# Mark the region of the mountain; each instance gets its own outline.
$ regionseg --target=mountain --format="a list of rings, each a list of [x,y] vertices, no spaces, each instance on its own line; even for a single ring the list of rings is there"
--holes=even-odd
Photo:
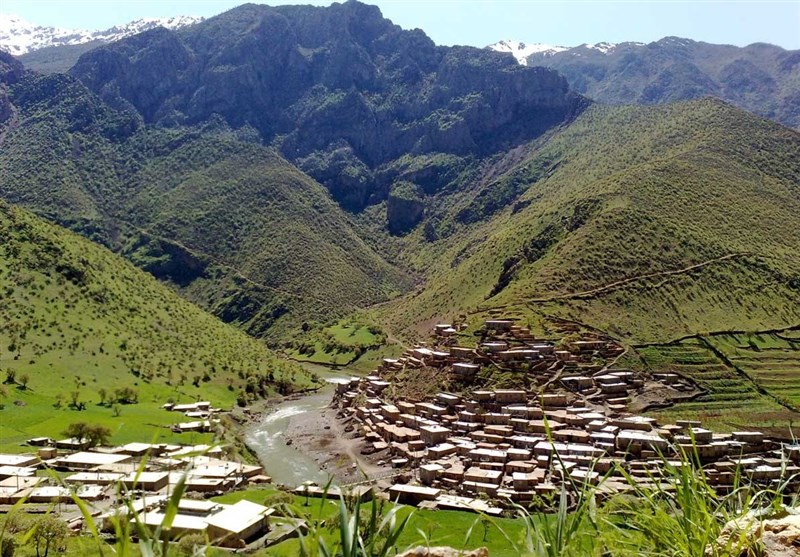
[[[610,104],[653,104],[700,98],[707,95],[716,96],[737,106],[795,128],[800,128],[800,50],[791,51],[769,44],[757,43],[744,47],[711,44],[677,37],[668,37],[648,44],[629,42],[615,44],[583,45],[557,52],[548,51],[533,53],[526,58],[527,65],[541,65],[556,69],[568,79],[571,88],[600,102]]]
[[[554,46],[541,43],[525,43],[509,39],[510,40],[503,40],[488,46],[487,48],[494,51],[513,54],[517,62],[523,65],[527,65],[527,58],[535,53],[539,53],[543,56],[548,56],[568,49],[566,47]]]
[[[94,49],[83,55],[69,72],[113,107],[134,108],[148,125],[193,125],[219,114],[232,129],[254,128],[263,142],[272,145],[285,157],[326,187],[341,206],[352,213],[388,198],[409,160],[441,153],[452,159],[455,167],[466,167],[482,158],[507,150],[575,117],[589,102],[569,91],[565,80],[554,70],[523,67],[499,53],[468,47],[437,47],[421,30],[405,31],[382,16],[378,8],[352,1],[327,7],[244,5],[193,26],[175,31],[159,28]],[[447,187],[458,173],[438,175],[437,167],[424,162],[416,165],[427,192]]]
[[[73,46],[87,43],[100,44],[108,43],[158,27],[163,27],[169,29],[177,29],[198,23],[204,19],[199,17],[183,16],[167,18],[150,18],[140,19],[104,30],[95,31],[38,26],[18,17],[7,14],[0,14],[0,48],[15,56],[21,56],[45,48],[64,46]]]
[[[207,314],[120,257],[72,232],[45,222],[27,212],[0,202],[0,345],[0,367],[3,371],[0,392],[0,434],[3,450],[18,450],[19,443],[33,436],[60,436],[70,422],[102,423],[110,428],[115,442],[177,439],[165,426],[181,420],[160,407],[169,400],[191,402],[201,397],[225,408],[235,405],[238,397],[246,402],[250,397],[269,394],[291,385],[307,385],[310,379],[300,368],[275,356],[263,344]],[[198,435],[197,443],[210,436]],[[193,440],[184,434],[184,442]]]
[[[0,159],[0,194],[6,200],[26,206],[121,253],[146,270],[180,288],[184,294],[226,320],[236,322],[257,336],[282,323],[298,327],[304,319],[340,316],[404,290],[411,279],[384,260],[355,233],[346,216],[320,185],[305,175],[271,149],[248,137],[248,129],[233,131],[222,121],[211,121],[200,127],[161,128],[144,126],[137,115],[112,109],[69,75],[28,75],[10,88],[17,122],[6,134]]]
[[[326,7],[245,5],[182,30],[154,29],[86,52],[68,74],[28,75],[9,62],[3,89],[10,110],[0,141],[0,195],[109,247],[168,283],[185,297],[251,333],[294,349],[323,346],[324,324],[343,332],[346,318],[356,312],[372,319],[353,319],[360,331],[379,321],[389,338],[428,330],[432,322],[465,312],[475,320],[491,311],[510,312],[535,322],[548,316],[579,321],[631,343],[661,341],[700,331],[784,327],[797,321],[800,244],[797,227],[798,133],[709,97],[675,105],[600,107],[571,90],[555,70],[522,66],[509,55],[484,49],[436,46],[420,31],[405,31],[383,18],[375,7],[349,2]],[[606,45],[587,50],[604,57],[631,46]]]
[[[166,18],[152,18],[140,19],[104,30],[94,31],[37,26],[20,18],[5,14],[0,14],[0,51],[4,50],[17,57],[29,68],[42,73],[64,72],[74,65],[80,55],[98,46],[140,33],[160,26],[170,29],[177,29],[192,25],[204,19],[199,17],[181,16]]]
[[[29,76],[9,88],[18,115],[3,144],[4,156],[0,158],[0,195],[119,251],[143,268],[176,285],[190,299],[257,335],[286,336],[307,322],[334,319],[408,291],[416,277],[393,264],[393,239],[413,229],[424,216],[426,200],[442,189],[455,187],[486,160],[573,119],[589,102],[570,92],[557,72],[520,66],[501,54],[468,47],[437,47],[421,31],[404,31],[382,17],[378,8],[350,2],[326,7],[245,5],[177,32],[158,28],[92,50],[82,56],[70,75]]]
[[[609,333],[630,343],[661,342],[704,331],[761,330],[800,324],[800,221],[795,216],[800,209],[800,134],[713,98],[659,106],[592,106],[572,124],[518,150],[504,164],[489,170],[466,190],[436,204],[440,208],[424,226],[438,231],[432,243],[421,229],[398,259],[425,269],[426,286],[375,310],[376,316],[394,331],[426,331],[434,320],[455,318],[460,312],[479,319],[492,309],[536,324],[544,315],[571,320]]]

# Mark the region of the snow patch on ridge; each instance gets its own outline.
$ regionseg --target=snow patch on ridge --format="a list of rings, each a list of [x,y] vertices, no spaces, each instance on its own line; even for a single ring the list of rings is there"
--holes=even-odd
[[[541,43],[526,43],[519,41],[510,39],[506,40],[502,40],[487,47],[492,50],[500,52],[512,53],[520,65],[527,65],[527,57],[533,54],[540,53],[546,56],[569,49],[567,47],[557,46]]]
[[[96,41],[106,43],[111,42],[161,26],[171,29],[177,29],[200,22],[204,18],[188,16],[181,16],[166,18],[146,18],[133,21],[123,25],[113,27],[109,29],[96,31],[37,26],[19,17],[9,14],[0,14],[0,48],[15,56],[19,56],[43,48],[54,46],[76,45]]]

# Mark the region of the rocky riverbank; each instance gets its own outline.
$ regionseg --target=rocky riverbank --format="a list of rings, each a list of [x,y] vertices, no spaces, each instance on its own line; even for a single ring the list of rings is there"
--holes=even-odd
[[[337,415],[338,409],[326,406],[330,401],[330,393],[326,392],[307,397],[320,404],[314,404],[311,410],[291,417],[284,435],[285,441],[316,462],[321,470],[333,477],[337,483],[344,484],[352,483],[389,472],[391,467],[383,465],[384,454],[378,453],[367,456],[360,454],[365,445],[364,439],[357,435],[347,421],[342,421]]]

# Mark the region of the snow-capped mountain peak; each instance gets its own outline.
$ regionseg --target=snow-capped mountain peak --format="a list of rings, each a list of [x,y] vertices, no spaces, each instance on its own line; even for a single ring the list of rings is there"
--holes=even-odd
[[[141,19],[122,25],[99,31],[81,30],[52,27],[38,26],[16,16],[8,14],[0,14],[0,48],[16,56],[51,46],[77,45],[95,41],[106,43],[121,39],[160,26],[172,29],[176,29],[196,23],[204,19],[199,17],[183,16],[164,18],[151,18]]]
[[[526,43],[519,41],[509,39],[507,40],[502,40],[487,47],[488,48],[500,52],[512,53],[518,62],[522,65],[527,65],[527,57],[535,53],[543,53],[545,56],[554,54],[566,50],[566,47],[556,46],[540,43]]]
[[[596,50],[604,54],[607,54],[614,50],[617,46],[617,43],[601,42],[593,45],[587,44],[581,45],[584,47],[589,49]]]

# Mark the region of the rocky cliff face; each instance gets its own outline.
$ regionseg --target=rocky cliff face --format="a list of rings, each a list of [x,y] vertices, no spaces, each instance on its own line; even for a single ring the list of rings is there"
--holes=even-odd
[[[394,234],[403,234],[418,224],[424,214],[424,192],[418,185],[408,182],[398,182],[392,186],[387,202],[387,218],[389,231]]]
[[[551,69],[521,67],[508,55],[467,47],[437,47],[421,30],[405,31],[383,18],[378,8],[353,1],[328,7],[244,5],[181,31],[156,29],[97,49],[83,55],[70,72],[116,107],[132,106],[148,123],[166,125],[199,123],[218,113],[233,127],[253,126],[264,142],[276,145],[284,155],[325,185],[342,206],[354,212],[387,197],[387,188],[377,183],[391,183],[397,176],[386,176],[386,167],[403,154],[447,153],[462,156],[486,156],[531,139],[582,111],[588,101],[570,91],[564,78]],[[376,172],[381,172],[382,181],[375,181]]]
[[[11,119],[14,109],[7,88],[21,79],[24,73],[24,67],[14,57],[4,52],[0,51],[0,134],[4,130],[5,124]],[[2,141],[2,137],[0,137],[0,144]]]

